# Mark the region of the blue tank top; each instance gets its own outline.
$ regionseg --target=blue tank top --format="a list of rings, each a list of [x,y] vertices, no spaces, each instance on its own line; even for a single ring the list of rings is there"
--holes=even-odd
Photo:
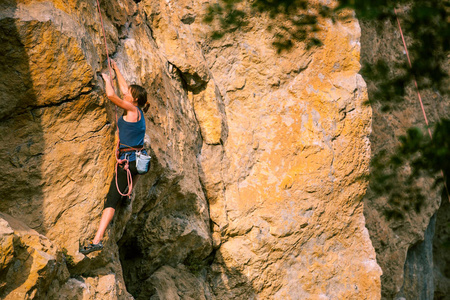
[[[118,123],[120,144],[120,148],[124,148],[142,146],[144,145],[144,140],[146,127],[144,115],[141,109],[138,107],[140,115],[140,120],[136,122],[129,122],[124,120],[123,115],[118,119]],[[129,155],[128,157],[129,161],[135,161],[136,159],[135,151],[131,151],[129,152],[125,152],[120,154],[120,159],[124,159],[127,154]]]

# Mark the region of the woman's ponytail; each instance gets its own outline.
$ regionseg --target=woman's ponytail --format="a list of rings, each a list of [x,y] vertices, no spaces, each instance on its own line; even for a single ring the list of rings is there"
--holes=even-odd
[[[150,104],[147,102],[144,107],[143,110],[144,114],[145,113],[148,111]]]

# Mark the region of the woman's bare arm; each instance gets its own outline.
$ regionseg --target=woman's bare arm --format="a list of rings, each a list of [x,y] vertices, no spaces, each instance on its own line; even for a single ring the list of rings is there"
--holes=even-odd
[[[119,85],[120,90],[123,95],[127,94],[129,91],[128,85],[127,84],[118,67],[116,62],[115,61],[111,59],[111,65],[115,72],[117,76],[117,78]]]
[[[131,103],[123,100],[117,96],[112,85],[109,75],[102,73],[102,76],[105,82],[105,89],[108,99],[118,106],[127,111],[136,111],[136,107]]]

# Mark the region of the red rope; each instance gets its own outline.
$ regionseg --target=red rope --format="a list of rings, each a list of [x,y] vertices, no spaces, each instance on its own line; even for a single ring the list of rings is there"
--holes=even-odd
[[[414,83],[417,91],[418,97],[421,107],[430,138],[431,139],[433,138],[432,135],[429,124],[428,119],[426,114],[418,85],[415,76],[414,77]],[[410,68],[411,69],[412,69],[412,65],[411,61],[407,47],[403,33],[396,9],[394,9],[399,29],[403,43],[405,51],[408,61]],[[444,185],[448,199],[449,199],[450,202],[450,194],[446,183],[446,179],[442,170],[441,169],[441,174],[444,179]]]
[[[131,172],[129,168],[129,161],[126,159],[123,160],[119,159],[119,155],[120,139],[118,140],[115,152],[116,163],[115,168],[115,181],[117,190],[121,196],[130,196],[132,192],[133,185]],[[127,173],[128,191],[127,193],[121,193],[118,183],[118,177],[117,173],[118,169],[118,165],[124,163],[125,163],[124,169]],[[97,5],[100,18],[103,35],[104,42],[106,53],[111,86],[113,86],[111,67],[110,59],[107,44],[106,35],[104,27],[99,0],[97,0]],[[119,136],[118,118],[117,105],[115,105],[115,115],[116,121],[117,135]]]
[[[430,129],[429,124],[427,117],[422,100],[418,86],[417,82],[414,75],[414,83],[417,91],[418,97],[421,107],[423,114],[430,138],[432,138],[432,134]],[[396,9],[394,9],[394,11],[396,15],[398,25],[402,39],[406,54],[410,68],[412,69],[412,65],[407,47],[404,37],[399,19],[397,13]]]

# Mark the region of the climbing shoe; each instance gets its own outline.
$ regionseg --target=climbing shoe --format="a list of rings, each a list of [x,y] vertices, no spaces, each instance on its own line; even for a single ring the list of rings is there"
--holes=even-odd
[[[85,255],[89,254],[90,253],[95,251],[99,251],[103,249],[103,245],[102,242],[97,243],[99,244],[94,244],[92,243],[87,246],[84,246],[80,248],[79,252]]]

